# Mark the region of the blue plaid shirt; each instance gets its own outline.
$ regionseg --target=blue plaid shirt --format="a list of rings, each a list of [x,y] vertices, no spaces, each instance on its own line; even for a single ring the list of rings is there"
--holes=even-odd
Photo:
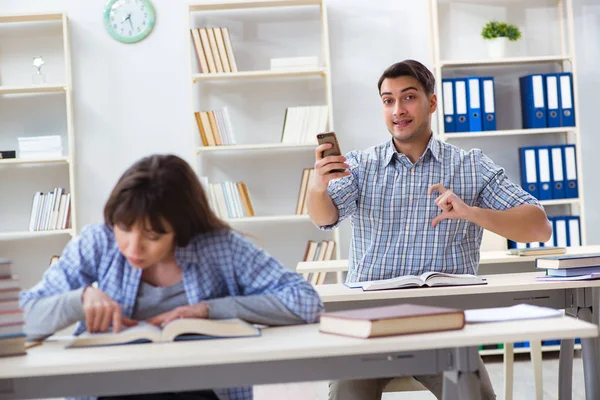
[[[275,295],[284,306],[307,322],[315,322],[323,306],[319,297],[310,284],[299,275],[289,270],[234,230],[218,233],[205,234],[194,237],[188,246],[176,249],[176,260],[183,270],[183,283],[189,304],[195,304],[205,300],[234,296],[249,296],[269,293]],[[98,287],[122,306],[124,316],[131,317],[133,313],[142,270],[131,267],[119,250],[112,230],[102,223],[85,227],[79,236],[69,242],[58,262],[46,271],[41,282],[29,290],[21,293],[20,298],[21,308],[29,301],[70,291],[98,281]],[[220,399],[237,400],[252,400],[252,387],[215,389]],[[85,328],[84,322],[80,322],[75,334],[81,333]]]
[[[391,140],[383,144],[361,151],[353,151],[346,155],[351,175],[329,182],[328,192],[339,212],[339,219],[334,225],[319,227],[323,229],[332,229],[346,218],[351,217],[353,233],[349,258],[348,282],[384,279],[435,270],[440,272],[476,274],[479,262],[481,240],[484,229],[466,220],[443,220],[432,229],[431,222],[441,211],[434,202],[440,193],[436,191],[431,196],[427,193],[430,186],[441,182],[445,188],[450,189],[468,205],[495,210],[504,210],[523,204],[540,204],[536,199],[508,179],[503,169],[496,165],[477,148],[468,152],[436,139],[432,136],[425,151],[414,164],[403,154],[397,152]]]

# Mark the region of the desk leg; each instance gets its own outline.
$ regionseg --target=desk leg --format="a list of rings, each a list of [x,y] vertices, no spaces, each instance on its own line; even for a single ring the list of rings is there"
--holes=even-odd
[[[570,339],[561,339],[559,358],[559,374],[558,391],[560,400],[572,400],[572,387],[573,365],[574,340]]]
[[[600,399],[600,382],[599,357],[598,342],[597,338],[582,338],[582,352],[584,368],[584,374],[586,393],[586,399],[591,400],[595,400]],[[593,321],[591,308],[585,307],[578,310],[578,318],[589,322]]]
[[[481,383],[478,371],[478,347],[460,348],[455,351],[455,355],[456,359],[450,370],[444,372],[444,378],[442,400],[481,400]]]

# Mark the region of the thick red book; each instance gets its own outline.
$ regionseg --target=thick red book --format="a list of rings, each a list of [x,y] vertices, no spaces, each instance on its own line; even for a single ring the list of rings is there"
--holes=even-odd
[[[366,338],[397,335],[462,329],[465,324],[465,318],[463,310],[448,308],[408,304],[387,306],[335,312],[320,314],[320,332],[362,338]]]

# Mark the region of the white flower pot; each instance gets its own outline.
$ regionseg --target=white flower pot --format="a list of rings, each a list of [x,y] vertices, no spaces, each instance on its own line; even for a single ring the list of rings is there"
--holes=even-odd
[[[500,37],[498,38],[490,39],[486,40],[488,48],[488,53],[489,57],[494,59],[501,58],[505,57],[505,54],[508,41],[508,38],[504,37]]]

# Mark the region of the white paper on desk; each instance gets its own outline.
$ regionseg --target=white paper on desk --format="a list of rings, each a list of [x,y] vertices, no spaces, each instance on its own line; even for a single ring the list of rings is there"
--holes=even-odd
[[[559,317],[564,315],[564,311],[550,308],[537,306],[526,304],[520,304],[515,306],[507,307],[491,308],[483,309],[465,310],[465,318],[467,323],[498,322],[505,321]]]
[[[369,281],[363,281],[361,282],[348,282],[344,283],[345,286],[349,288],[362,288],[364,284],[369,283]]]

